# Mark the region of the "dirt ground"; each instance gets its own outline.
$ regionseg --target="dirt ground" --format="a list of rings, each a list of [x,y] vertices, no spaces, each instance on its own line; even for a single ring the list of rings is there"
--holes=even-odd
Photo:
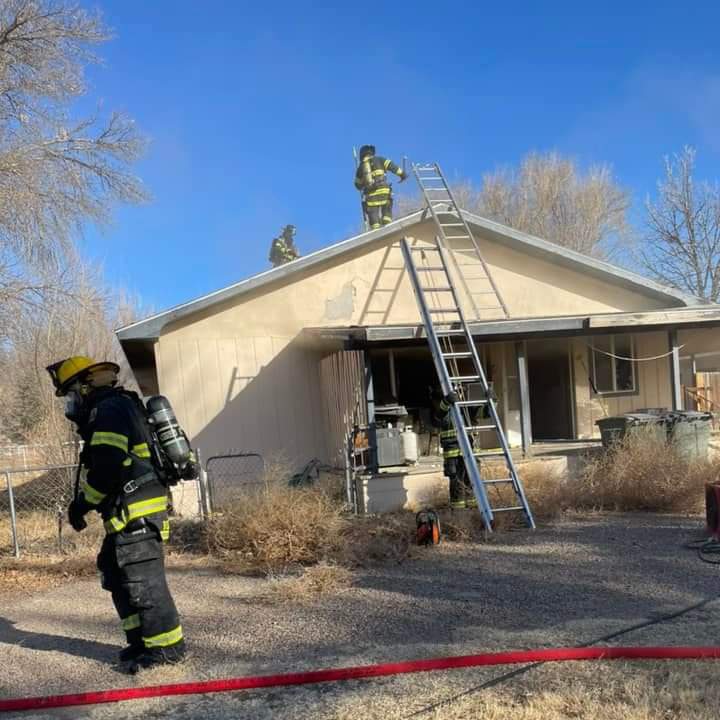
[[[447,655],[589,643],[609,633],[710,600],[706,605],[672,620],[640,629],[611,641],[623,645],[717,645],[720,626],[720,568],[703,563],[682,545],[702,530],[699,518],[643,515],[601,515],[566,519],[546,529],[498,534],[487,544],[446,543],[403,562],[364,568],[353,573],[352,587],[305,602],[285,601],[268,591],[267,580],[222,574],[192,561],[175,563],[169,574],[192,654],[182,666],[149,672],[134,679],[120,673],[113,661],[121,640],[108,598],[94,578],[85,578],[26,596],[0,596],[0,696],[5,697],[60,693],[352,665]],[[482,717],[545,718],[595,717],[636,719],[709,717],[720,698],[712,699],[716,663],[614,663],[579,663],[536,667],[511,677],[504,676],[517,668],[468,669],[264,691],[157,699],[16,715],[12,717],[85,718],[207,718],[440,718]]]

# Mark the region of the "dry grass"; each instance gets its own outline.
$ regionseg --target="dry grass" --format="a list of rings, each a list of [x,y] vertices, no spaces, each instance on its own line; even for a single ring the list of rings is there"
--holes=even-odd
[[[343,508],[337,497],[336,489],[325,484],[298,488],[287,487],[288,474],[281,469],[273,468],[267,472],[261,484],[249,489],[221,514],[213,518],[208,525],[208,543],[211,551],[231,561],[238,567],[246,566],[248,570],[258,570],[268,574],[287,571],[298,566],[311,565],[330,558],[339,550],[341,544],[340,533],[347,527],[347,521],[343,516]]]
[[[720,699],[720,690],[716,681],[717,661],[614,662],[589,662],[547,664],[492,688],[474,692],[466,692],[482,683],[467,672],[462,681],[457,673],[430,673],[423,676],[423,684],[409,697],[400,695],[397,686],[391,683],[385,687],[345,694],[320,717],[348,720],[357,716],[360,706],[365,717],[397,720],[416,717],[422,720],[464,720],[469,717],[487,720],[597,720],[715,720]]]
[[[706,482],[716,481],[720,476],[720,467],[707,460],[690,461],[677,452],[672,445],[646,435],[630,435],[602,455],[588,460],[578,479],[563,483],[564,506],[576,509],[694,513],[701,511],[704,501],[704,486]]]
[[[274,601],[311,602],[320,595],[339,592],[348,588],[352,585],[352,574],[350,570],[344,567],[326,562],[321,562],[314,566],[303,568],[299,575],[291,576],[270,576],[267,591],[268,597]]]
[[[86,553],[70,557],[56,555],[43,557],[39,556],[24,556],[19,560],[9,557],[0,558],[0,595],[19,594],[28,594],[34,592],[43,591],[74,580],[81,577],[91,577],[97,573],[94,554]]]

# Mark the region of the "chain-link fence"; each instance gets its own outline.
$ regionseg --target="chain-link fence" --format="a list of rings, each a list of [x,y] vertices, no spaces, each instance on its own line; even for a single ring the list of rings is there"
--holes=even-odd
[[[244,491],[263,482],[265,471],[265,463],[263,457],[256,453],[229,453],[222,455],[216,455],[208,458],[206,465],[208,498],[210,510],[215,511],[219,510],[241,497]]]
[[[37,467],[54,465],[71,464],[75,462],[83,443],[78,441],[59,444],[34,444],[0,445],[0,469],[29,470]]]
[[[0,469],[0,553],[11,552],[19,558],[20,547],[25,548],[56,546],[61,542],[62,523],[66,509],[73,495],[76,465],[65,464],[21,469]]]

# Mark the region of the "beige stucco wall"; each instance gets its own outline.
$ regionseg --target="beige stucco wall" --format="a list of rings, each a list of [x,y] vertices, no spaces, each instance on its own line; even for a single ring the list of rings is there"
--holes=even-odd
[[[419,323],[419,317],[396,236],[377,245],[333,260],[324,265],[195,315],[164,329],[155,350],[160,390],[171,398],[189,434],[205,455],[230,449],[257,450],[268,456],[281,451],[296,466],[316,456],[328,460],[333,454],[324,437],[318,367],[322,352],[294,342],[306,327]],[[629,310],[647,310],[659,307],[658,301],[519,252],[483,238],[481,233],[477,234],[490,268],[513,317],[584,314]],[[468,296],[489,287],[474,254],[459,248],[454,260],[462,267],[463,282],[458,282],[468,316],[475,315]],[[432,241],[432,228],[428,223],[413,229],[418,245]],[[499,317],[497,312],[480,311],[481,318]],[[428,265],[437,262],[428,252]],[[476,307],[483,296],[474,294]],[[437,275],[426,280],[440,282]]]
[[[636,362],[637,393],[621,396],[597,396],[592,391],[589,380],[591,370],[588,344],[592,344],[592,337],[570,338],[572,348],[577,437],[581,439],[599,437],[599,430],[595,423],[598,419],[625,413],[641,408],[652,407],[665,407],[669,409],[672,405],[669,362],[667,357],[655,360]],[[668,349],[668,332],[659,331],[655,332],[634,334],[635,344],[635,357],[640,358],[648,358],[667,353]]]

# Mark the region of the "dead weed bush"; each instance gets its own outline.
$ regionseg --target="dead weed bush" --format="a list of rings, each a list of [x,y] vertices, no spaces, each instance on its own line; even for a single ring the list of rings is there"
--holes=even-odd
[[[605,453],[587,460],[582,469],[578,478],[566,484],[564,505],[576,509],[694,513],[701,511],[704,501],[704,483],[718,480],[720,469],[709,460],[689,460],[681,455],[672,445],[650,436],[637,434],[626,436],[623,440],[616,443]]]
[[[313,565],[323,560],[331,559],[339,547],[341,533],[347,526],[341,503],[336,498],[335,489],[319,483],[306,487],[288,487],[287,473],[267,472],[262,483],[245,490],[236,501],[208,523],[207,536],[211,551],[232,561],[238,568],[244,565],[250,570],[260,570],[266,573],[282,572],[297,566]]]

